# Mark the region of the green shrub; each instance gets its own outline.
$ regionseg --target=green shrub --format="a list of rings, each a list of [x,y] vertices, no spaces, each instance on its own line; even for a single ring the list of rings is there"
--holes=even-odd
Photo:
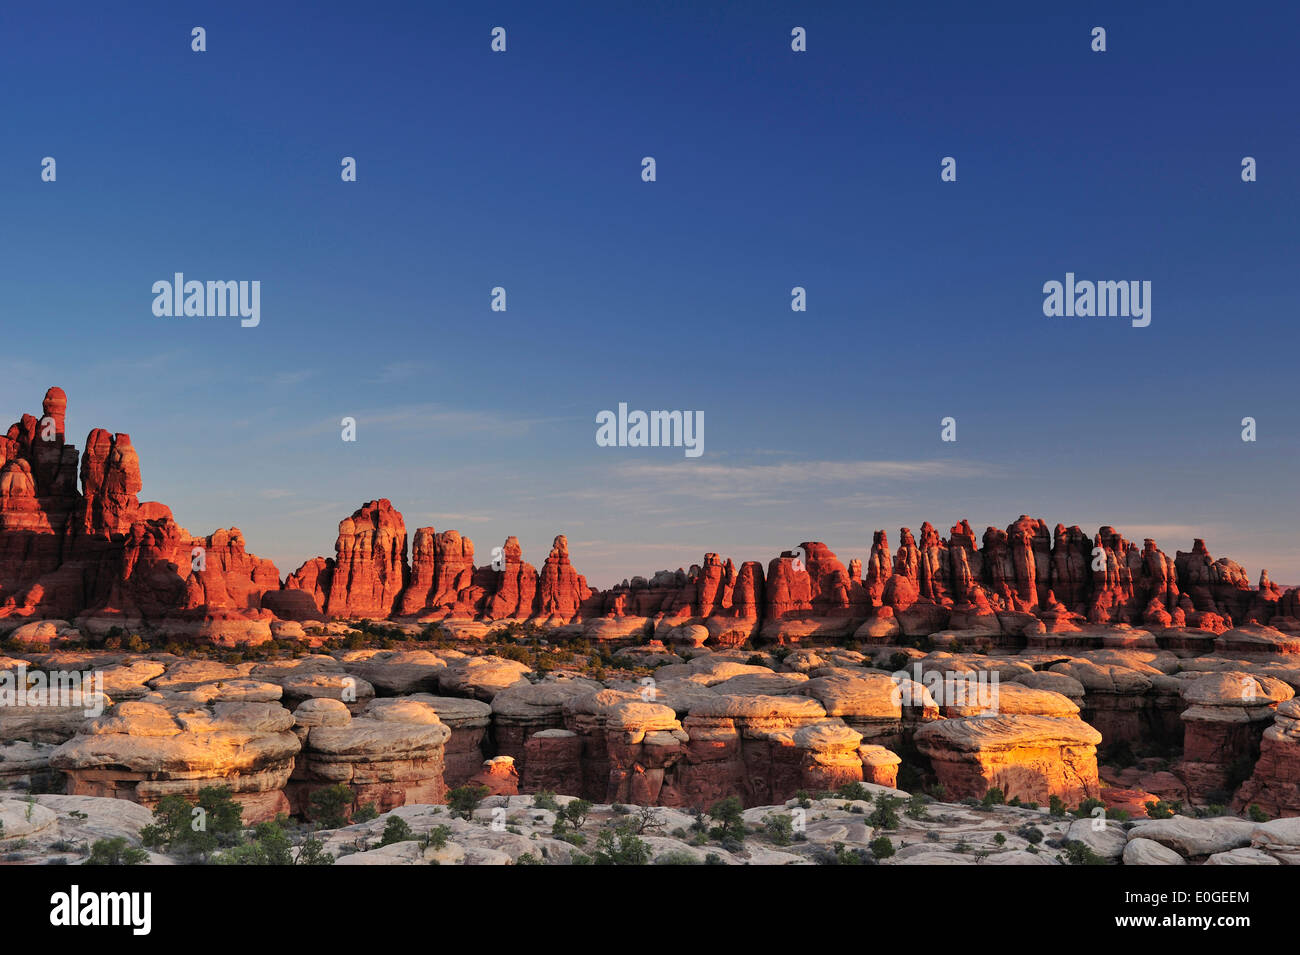
[[[447,825],[438,825],[425,832],[418,841],[423,849],[442,850],[447,844],[451,830]]]
[[[793,840],[793,823],[789,815],[785,814],[777,814],[764,817],[764,825],[765,831],[775,844],[781,846],[789,846]]]
[[[233,865],[293,865],[292,845],[279,820],[262,822],[255,825],[252,841],[236,847],[218,857],[218,863]]]
[[[415,837],[411,828],[405,820],[398,816],[389,816],[381,838],[380,847],[407,841],[412,841]]]
[[[1036,827],[1027,825],[1017,829],[1017,835],[1029,842],[1031,845],[1035,845],[1043,841],[1044,837],[1044,833]]]
[[[870,791],[865,788],[860,782],[852,782],[840,786],[836,791],[836,795],[840,798],[857,801],[865,801],[870,802],[872,797]]]
[[[869,848],[874,856],[878,859],[883,859],[888,858],[894,855],[896,851],[893,846],[891,840],[885,836],[881,836],[869,842]]]
[[[1181,801],[1167,802],[1161,798],[1156,801],[1144,803],[1148,817],[1152,819],[1163,819],[1172,817],[1182,810],[1182,805]]]
[[[743,805],[737,796],[731,796],[714,804],[709,811],[709,815],[717,824],[710,831],[710,836],[717,840],[743,843],[746,833],[743,817]]]
[[[1107,862],[1083,841],[1071,840],[1064,845],[1066,857],[1070,865],[1103,865]]]
[[[196,806],[180,795],[165,796],[154,809],[154,822],[141,830],[141,839],[146,847],[166,852],[205,858],[218,848],[237,844],[242,833],[242,806],[234,800],[229,787],[208,786],[200,789]]]
[[[1090,797],[1082,801],[1072,814],[1079,818],[1087,818],[1092,816],[1094,810],[1100,808],[1104,810],[1105,804],[1099,799]]]
[[[592,856],[592,863],[596,865],[647,865],[650,859],[650,848],[645,842],[637,837],[628,824],[622,824],[617,827],[603,829],[598,837],[595,851]]]
[[[982,808],[989,809],[996,805],[1001,805],[1005,803],[1005,795],[1003,790],[995,787],[986,791],[981,801]]]
[[[910,796],[905,814],[909,817],[915,819],[925,819],[928,813],[926,797],[921,793],[917,792]]]
[[[332,865],[335,861],[334,857],[324,850],[324,842],[312,836],[308,836],[298,848],[294,861],[295,865]]]
[[[145,850],[130,846],[125,837],[113,837],[115,838],[97,840],[91,848],[90,854],[83,864],[87,865],[138,865],[147,861],[149,855]]]
[[[873,828],[891,830],[898,829],[900,824],[899,816],[896,810],[901,801],[882,792],[877,794],[875,802],[875,807],[868,817],[867,821]]]
[[[319,823],[322,828],[329,829],[341,828],[348,824],[348,815],[354,799],[351,789],[347,785],[340,783],[318,789],[309,798],[310,816]]]
[[[469,820],[480,803],[489,793],[488,786],[467,784],[450,790],[448,794],[448,803],[452,815]]]

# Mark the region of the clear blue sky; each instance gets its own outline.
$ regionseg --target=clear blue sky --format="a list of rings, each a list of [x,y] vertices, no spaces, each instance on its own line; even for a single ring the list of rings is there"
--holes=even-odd
[[[576,566],[596,585],[699,561],[705,551],[763,561],[804,539],[825,540],[842,558],[865,557],[873,529],[958,522],[1005,525],[1021,513],[1156,538],[1169,554],[1204,535],[1213,552],[1300,584],[1294,435],[1300,72],[1294,60],[1300,17],[1294,4],[1079,4],[1077,12],[1043,12],[1044,4],[762,4],[312,4],[312,13],[264,3],[104,5],[61,3],[58,17],[11,3],[0,14],[0,273],[5,331],[0,392],[7,421],[34,411],[49,384],[68,390],[71,441],[97,426],[131,433],[141,456],[146,499],[164,501],[193,533],[234,525],[285,574],[314,554],[331,554],[338,520],[370,498],[389,497],[414,527],[456,528],[477,541],[479,563],[510,533],[540,565],[554,533],[567,533]],[[1043,317],[1041,285],[1070,271],[1082,278],[1151,280],[1153,323]],[[706,453],[596,447],[594,415],[623,401],[632,408],[704,410]],[[190,278],[261,280],[262,322],[153,316],[151,284],[179,270]],[[809,52],[790,52],[791,27],[807,27]],[[358,182],[340,182],[340,157],[357,157]],[[957,157],[958,182],[940,183],[941,157]],[[808,288],[808,313],[790,312],[793,285]],[[1258,418],[1258,443],[1239,440],[1243,416]],[[359,441],[340,441],[342,416],[358,418]],[[940,418],[957,418],[958,442],[940,442]],[[508,52],[490,52],[490,29],[507,28]],[[1240,181],[1244,155],[1258,159],[1259,182]],[[57,183],[39,181],[43,156],[57,158]],[[489,310],[491,288],[507,288],[508,312]],[[1095,25],[1108,28],[1108,52],[1089,50]],[[658,159],[658,182],[640,181],[644,155]],[[207,28],[207,53],[189,50],[194,25]]]

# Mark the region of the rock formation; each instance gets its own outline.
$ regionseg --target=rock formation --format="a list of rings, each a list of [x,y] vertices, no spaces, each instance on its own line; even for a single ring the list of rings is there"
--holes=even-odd
[[[217,701],[205,704],[189,700],[160,698],[160,702],[128,701],[116,705],[99,717],[86,723],[75,737],[59,746],[50,756],[50,766],[66,774],[69,794],[107,796],[129,800],[151,807],[168,794],[194,798],[203,786],[225,785],[243,806],[245,823],[272,819],[291,808],[283,793],[300,747],[291,713],[278,703]]]
[[[952,526],[946,539],[927,521],[917,535],[902,527],[894,552],[884,531],[876,531],[869,553],[844,562],[823,542],[807,541],[764,566],[757,560],[738,562],[713,551],[691,568],[638,577],[603,592],[591,589],[571,561],[567,538],[558,534],[539,570],[525,561],[517,538],[510,537],[479,567],[473,542],[453,530],[416,529],[408,551],[405,520],[387,499],[368,502],[340,522],[334,556],[311,558],[281,582],[274,566],[249,554],[238,528],[193,537],[162,504],[139,501],[142,465],[128,434],[93,429],[82,453],[66,441],[67,395],[51,387],[38,416],[24,415],[0,440],[0,632],[34,620],[62,620],[70,625],[49,635],[54,644],[101,638],[114,628],[231,646],[278,638],[311,641],[311,629],[324,621],[367,618],[449,624],[474,621],[482,634],[492,621],[527,621],[546,627],[571,627],[593,640],[628,642],[652,635],[680,645],[725,648],[756,640],[778,643],[824,642],[853,637],[869,645],[952,630],[957,636],[985,634],[1007,646],[1100,648],[1104,632],[1125,625],[1155,633],[1170,649],[1198,649],[1199,633],[1223,634],[1225,652],[1300,653],[1300,590],[1279,588],[1264,570],[1253,588],[1242,566],[1226,558],[1213,559],[1202,539],[1171,559],[1149,538],[1138,547],[1109,525],[1095,533],[1022,515],[1005,529],[988,527],[980,538],[966,520]]]

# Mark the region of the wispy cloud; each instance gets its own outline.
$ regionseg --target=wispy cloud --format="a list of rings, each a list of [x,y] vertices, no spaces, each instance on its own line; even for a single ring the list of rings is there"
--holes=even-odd
[[[499,515],[494,515],[478,513],[454,512],[433,512],[424,514],[422,518],[445,523],[449,521],[464,523],[485,523],[502,520]]]
[[[405,360],[403,361],[391,362],[383,366],[374,380],[377,384],[390,384],[412,378],[423,372],[432,369],[428,361]]]
[[[777,464],[627,463],[614,467],[606,478],[588,481],[579,487],[558,491],[554,496],[604,503],[617,507],[637,506],[639,513],[667,512],[677,505],[665,505],[663,498],[675,497],[745,506],[785,506],[797,502],[801,496],[815,493],[838,506],[883,506],[896,501],[892,497],[851,490],[854,485],[866,482],[904,484],[925,480],[965,479],[994,474],[997,470],[978,463],[937,460],[875,460],[841,461],[812,460]],[[833,498],[825,498],[826,490],[843,485],[846,493]]]
[[[478,410],[459,410],[433,404],[411,404],[345,412],[356,419],[359,427],[371,431],[400,430],[404,436],[481,435],[496,438],[517,438],[527,434],[538,425],[571,419],[541,417],[531,418]],[[288,433],[293,436],[307,437],[340,430],[339,418],[332,416]]]
[[[313,376],[316,372],[310,369],[297,369],[276,372],[272,377],[272,382],[277,385],[289,387],[301,384]]]

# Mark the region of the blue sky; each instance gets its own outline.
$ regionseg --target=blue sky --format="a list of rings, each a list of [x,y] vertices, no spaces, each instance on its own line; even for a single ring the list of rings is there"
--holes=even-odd
[[[130,432],[141,456],[146,499],[164,501],[193,533],[234,525],[284,573],[332,548],[338,520],[369,499],[389,497],[414,527],[456,528],[476,541],[480,563],[510,533],[539,565],[555,533],[567,533],[575,565],[596,585],[699,561],[705,551],[764,561],[804,539],[824,540],[844,559],[866,556],[873,529],[970,520],[979,531],[1025,514],[1156,538],[1169,554],[1204,535],[1213,552],[1300,584],[1293,424],[1300,83],[1293,56],[1300,15],[1292,5],[1088,4],[1057,13],[1014,4],[731,4],[458,4],[315,4],[310,15],[274,3],[61,5],[58,18],[10,5],[0,13],[0,67],[5,129],[0,155],[0,275],[5,329],[0,394],[9,419],[34,411],[51,383],[69,391],[69,437],[80,446],[92,426]],[[1043,317],[1041,285],[1070,271],[1082,278],[1151,280],[1152,323]],[[153,316],[151,284],[180,270],[190,278],[260,280],[262,322]],[[595,414],[618,406],[704,411],[705,453],[595,446]],[[357,157],[358,182],[340,182],[340,157]],[[958,182],[940,183],[941,157],[957,157]],[[808,53],[790,52],[791,27],[808,29]],[[792,286],[808,289],[808,312],[790,312]],[[940,418],[957,418],[958,441],[940,442]],[[342,416],[358,419],[358,442],[340,441]],[[507,53],[488,49],[493,26],[507,28]],[[1090,30],[1107,27],[1108,52],[1091,52]],[[492,287],[507,288],[508,312],[489,310]],[[43,156],[57,159],[58,182],[39,181]],[[207,28],[207,53],[189,50],[194,25]],[[1245,415],[1258,419],[1259,441],[1239,440]],[[644,155],[658,160],[658,182],[640,181]],[[1257,157],[1259,181],[1240,181],[1245,155]]]

